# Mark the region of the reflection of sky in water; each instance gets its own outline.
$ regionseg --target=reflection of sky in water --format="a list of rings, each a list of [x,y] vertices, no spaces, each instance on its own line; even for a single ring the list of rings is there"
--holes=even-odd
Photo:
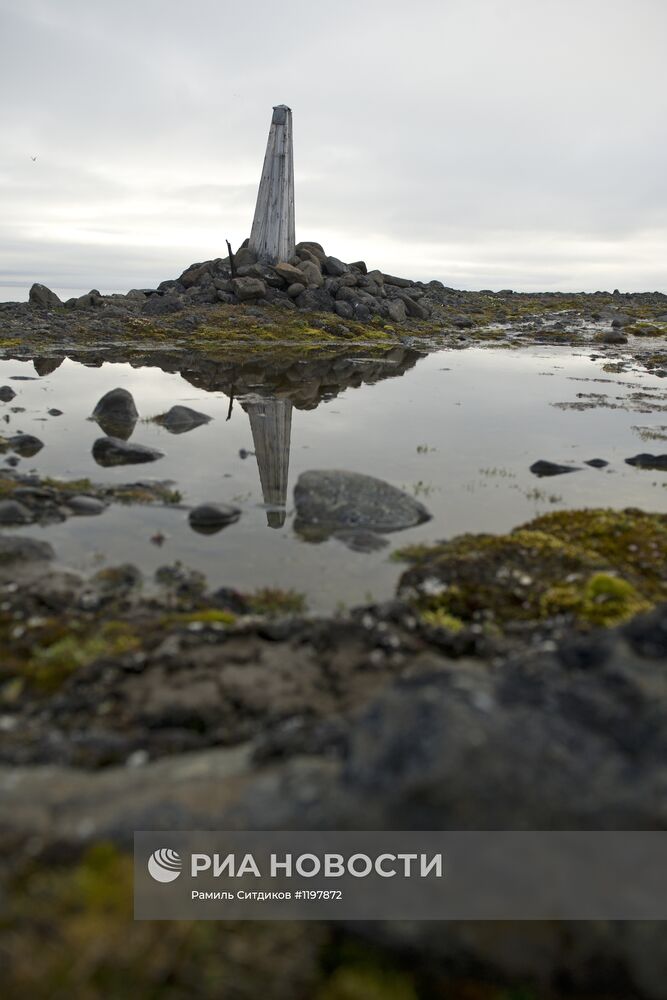
[[[388,536],[392,546],[447,537],[466,531],[503,531],[552,509],[593,505],[667,510],[667,475],[629,468],[622,460],[640,451],[667,451],[662,441],[643,442],[631,427],[667,425],[666,412],[638,413],[622,409],[560,410],[550,403],[576,400],[577,393],[605,393],[617,403],[639,388],[665,403],[659,378],[648,375],[607,375],[586,356],[563,355],[556,348],[519,351],[472,349],[431,354],[403,376],[348,391],[310,411],[292,409],[286,520],[280,527],[268,527],[256,456],[239,457],[239,450],[258,451],[267,483],[287,474],[287,448],[271,448],[272,439],[289,440],[290,407],[252,404],[254,440],[246,404],[236,401],[229,421],[227,395],[195,389],[179,375],[118,363],[91,369],[67,360],[55,372],[34,381],[12,381],[11,375],[35,375],[32,363],[0,361],[0,384],[11,384],[18,396],[10,403],[0,405],[0,415],[11,414],[4,433],[22,431],[38,435],[46,445],[36,457],[21,461],[20,470],[36,469],[40,474],[118,483],[153,477],[174,480],[189,505],[207,501],[233,502],[244,510],[240,522],[212,536],[201,536],[190,530],[184,510],[113,505],[99,518],[71,518],[63,524],[21,529],[21,533],[50,538],[60,560],[75,567],[93,567],[102,555],[107,563],[131,561],[147,572],[177,559],[206,573],[212,585],[293,587],[310,593],[313,608],[390,596],[400,569],[387,560],[388,549],[372,554],[353,553],[334,539],[318,545],[301,541],[293,532],[292,490],[299,473],[308,469],[341,468],[373,475],[417,493],[435,517],[428,524]],[[154,463],[102,469],[92,459],[91,446],[101,432],[88,418],[101,394],[119,385],[132,391],[141,417],[130,440],[162,449],[166,457]],[[177,436],[146,420],[178,403],[202,410],[214,418],[211,423]],[[527,468],[538,458],[579,464],[596,456],[610,461],[610,468],[539,480]],[[162,549],[149,542],[156,530],[168,536]],[[65,411],[61,417],[46,416],[52,406]],[[10,413],[15,405],[26,406],[26,413]],[[575,379],[593,377],[610,381],[590,382]]]

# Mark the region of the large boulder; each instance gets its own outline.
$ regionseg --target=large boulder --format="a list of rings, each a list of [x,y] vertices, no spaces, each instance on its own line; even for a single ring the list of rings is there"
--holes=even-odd
[[[407,309],[405,304],[402,299],[396,299],[390,301],[387,305],[387,315],[393,322],[400,323],[404,322],[407,317]]]
[[[298,269],[302,275],[302,280],[309,288],[320,288],[324,283],[324,279],[321,270],[316,264],[311,261],[303,261]]]
[[[294,300],[299,309],[314,311],[333,311],[334,307],[334,301],[331,295],[322,288],[309,288],[299,294]]]
[[[39,283],[34,283],[30,289],[29,294],[29,300],[30,304],[39,308],[52,308],[64,305],[57,294],[44,285]]]
[[[275,265],[273,269],[279,277],[285,281],[289,285],[296,283],[302,283],[304,278],[302,271],[298,268],[288,263],[281,262]]]
[[[296,529],[307,534],[320,534],[324,537],[342,528],[354,528],[383,533],[405,529],[429,520],[431,516],[424,506],[413,497],[385,481],[363,474],[340,470],[314,470],[300,474],[294,493],[296,509]]]
[[[349,272],[349,266],[337,258],[330,256],[326,258],[323,267],[324,271],[329,275],[333,277],[339,277],[348,272]]]
[[[237,277],[231,282],[235,294],[241,302],[252,301],[266,297],[267,287],[264,281],[260,279],[251,277]]]
[[[92,417],[106,434],[125,439],[129,438],[134,429],[139,416],[132,394],[121,386],[107,392],[98,402],[93,410]]]

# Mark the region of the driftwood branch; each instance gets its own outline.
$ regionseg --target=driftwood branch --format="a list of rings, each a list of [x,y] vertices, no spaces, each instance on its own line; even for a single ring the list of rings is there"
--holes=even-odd
[[[229,240],[226,240],[226,244],[228,249],[229,257],[231,272],[231,277],[234,278],[236,277],[236,266],[234,256]]]

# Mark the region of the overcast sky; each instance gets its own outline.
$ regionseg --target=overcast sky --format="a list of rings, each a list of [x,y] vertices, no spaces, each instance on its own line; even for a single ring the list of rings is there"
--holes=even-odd
[[[667,4],[664,0],[405,0],[281,0],[197,0],[0,0],[0,299],[38,279],[57,289],[114,291],[154,285],[196,261],[224,255],[226,237],[236,246],[248,236],[273,104],[287,103],[294,112],[297,239],[316,239],[331,253],[397,273],[467,288],[667,290]]]

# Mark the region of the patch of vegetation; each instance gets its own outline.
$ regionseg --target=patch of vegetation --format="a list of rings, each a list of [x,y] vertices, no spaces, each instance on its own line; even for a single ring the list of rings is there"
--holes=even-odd
[[[633,509],[618,511],[600,509],[555,512],[536,519],[506,535],[465,535],[431,546],[412,546],[395,552],[392,557],[412,564],[400,580],[399,593],[413,603],[417,611],[431,623],[450,616],[462,622],[485,621],[501,625],[517,622],[541,621],[562,614],[583,625],[614,625],[652,607],[657,602],[667,597],[667,575],[663,556],[667,548],[667,515],[649,514]]]
[[[306,600],[305,595],[290,589],[284,590],[277,588],[262,588],[244,596],[252,613],[272,617],[302,613],[306,608]]]
[[[130,625],[119,621],[104,622],[100,627],[85,631],[77,622],[66,628],[53,621],[34,631],[31,637],[31,648],[20,674],[29,682],[44,691],[52,691],[58,688],[71,674],[101,658],[116,656],[135,651],[141,647],[141,639]]]

